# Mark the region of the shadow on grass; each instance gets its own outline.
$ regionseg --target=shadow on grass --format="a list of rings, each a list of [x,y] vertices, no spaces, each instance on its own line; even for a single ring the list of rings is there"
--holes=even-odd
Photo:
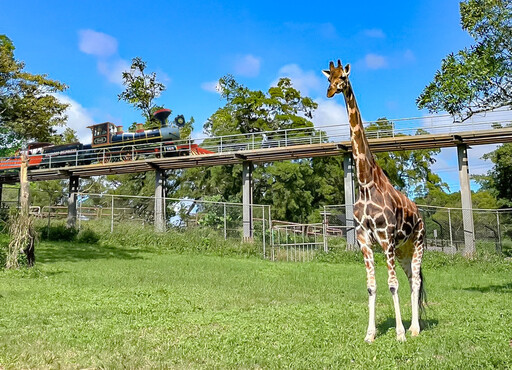
[[[143,259],[140,255],[145,250],[139,249],[135,249],[121,248],[108,245],[96,244],[87,244],[71,242],[54,242],[44,241],[36,247],[36,261],[45,263],[60,262],[73,262],[86,260],[103,259],[119,259],[128,260]]]
[[[385,334],[389,329],[396,327],[396,321],[395,317],[389,317],[384,321],[383,321],[377,325],[377,328],[379,335]],[[430,330],[434,328],[438,325],[438,319],[427,319],[429,318],[420,320],[421,331],[426,331]],[[403,325],[407,331],[410,326],[412,321],[403,320]]]
[[[481,287],[473,287],[463,288],[463,290],[470,291],[476,291],[484,293],[492,292],[501,293],[512,293],[512,283],[504,283],[506,284],[498,285],[492,285]]]

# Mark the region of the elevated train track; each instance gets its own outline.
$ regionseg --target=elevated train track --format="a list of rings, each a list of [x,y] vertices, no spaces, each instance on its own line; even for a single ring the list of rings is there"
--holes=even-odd
[[[88,165],[69,166],[43,169],[29,169],[28,175],[29,181],[39,181],[68,178],[72,176],[82,177],[143,172],[157,170],[181,169],[202,166],[226,165],[247,162],[261,163],[285,160],[339,155],[351,151],[350,139],[334,142],[309,143],[308,140],[303,140],[304,144],[294,144],[301,141],[293,137],[287,140],[287,145],[281,145],[281,141],[277,141],[269,148],[257,148],[253,141],[252,145],[240,143],[231,150],[229,146],[221,146],[217,153],[164,158],[152,158],[123,162],[99,163]],[[479,130],[450,133],[427,134],[408,136],[392,136],[369,139],[371,149],[373,153],[407,150],[428,149],[454,147],[461,144],[469,146],[512,142],[512,127]],[[18,173],[14,171],[0,172],[0,183],[16,183],[18,179]]]

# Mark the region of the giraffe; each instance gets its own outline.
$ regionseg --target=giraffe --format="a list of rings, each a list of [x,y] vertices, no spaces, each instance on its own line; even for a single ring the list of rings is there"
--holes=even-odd
[[[372,155],[364,130],[360,113],[349,78],[351,65],[347,64],[344,69],[339,59],[337,67],[331,60],[328,70],[322,71],[330,82],[326,97],[331,98],[338,93],[343,93],[350,123],[352,155],[356,165],[356,175],[359,186],[358,199],[354,205],[354,213],[356,238],[364,257],[367,279],[367,287],[369,295],[369,321],[365,341],[369,343],[373,342],[376,335],[375,316],[376,286],[374,261],[372,245],[379,244],[382,248],[386,257],[388,273],[388,284],[392,297],[395,311],[397,340],[406,341],[405,331],[401,317],[398,293],[398,281],[395,268],[395,259],[399,262],[408,278],[411,291],[412,318],[409,330],[412,336],[417,336],[420,331],[419,317],[424,306],[425,296],[421,266],[425,236],[425,226],[416,204],[392,186],[389,180]]]

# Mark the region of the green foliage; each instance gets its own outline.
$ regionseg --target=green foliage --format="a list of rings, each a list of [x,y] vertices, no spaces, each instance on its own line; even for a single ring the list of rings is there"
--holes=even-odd
[[[512,96],[510,88],[512,81],[512,3],[508,0],[468,0],[460,2],[461,22],[462,28],[468,32],[475,40],[475,44],[454,54],[450,54],[442,61],[441,69],[436,72],[434,79],[424,90],[417,100],[418,108],[426,108],[432,112],[445,111],[453,115],[457,115],[462,120],[466,119],[476,112],[484,111],[500,107],[512,105]]]
[[[122,73],[123,85],[125,86],[125,90],[118,95],[118,99],[126,102],[132,105],[141,112],[146,121],[149,122],[153,120],[152,113],[156,107],[153,101],[155,99],[165,90],[165,85],[157,81],[155,72],[147,74],[145,71],[147,64],[139,57],[133,58],[130,70]]]
[[[232,76],[226,75],[219,80],[222,97],[226,99],[226,105],[215,112],[207,121],[204,126],[205,132],[214,136],[242,133],[242,134],[256,132],[271,131],[281,129],[312,127],[313,123],[309,119],[318,105],[310,97],[302,97],[299,91],[293,88],[291,80],[287,78],[282,78],[278,81],[277,86],[270,87],[267,93],[251,90],[240,84]]]
[[[255,166],[253,173],[254,184],[253,201],[258,204],[272,204],[275,218],[306,222],[320,204],[326,204],[331,202],[341,203],[343,198],[343,188],[338,181],[343,177],[341,158],[317,158],[292,161],[277,162]],[[219,80],[222,96],[226,101],[225,106],[217,110],[208,120],[204,126],[205,132],[212,135],[245,134],[284,129],[314,127],[310,119],[318,105],[311,98],[301,96],[300,92],[294,88],[290,79],[284,78],[266,92],[252,90],[238,83],[233,77],[228,75]],[[206,196],[220,196],[219,200],[238,202],[242,200],[241,165],[192,169],[182,172],[177,196],[185,196],[197,199]]]
[[[0,149],[5,153],[20,146],[21,142],[29,140],[50,141],[55,134],[54,126],[60,126],[64,125],[67,117],[64,113],[69,105],[60,103],[54,94],[65,90],[67,86],[57,81],[48,79],[46,75],[35,75],[24,71],[25,63],[15,60],[14,55],[15,47],[10,39],[4,35],[0,35],[0,131],[9,133],[0,140]]]
[[[59,241],[75,241],[79,231],[75,228],[69,228],[62,224],[57,225],[45,226],[41,227],[38,231],[40,235],[42,240]]]
[[[483,159],[491,160],[493,164],[493,168],[488,171],[486,175],[477,177],[477,180],[483,188],[492,192],[495,196],[501,200],[501,205],[512,205],[512,144],[503,144],[493,151],[484,155]]]
[[[377,162],[384,171],[394,186],[398,189],[407,193],[419,196],[428,193],[428,184],[441,188],[447,186],[441,182],[441,178],[430,170],[430,166],[435,162],[434,156],[440,153],[440,149],[422,149],[418,150],[408,150],[393,152],[376,153]],[[406,136],[394,130],[394,123],[384,118],[380,118],[369,126],[364,130],[369,137],[374,137],[378,132],[381,137],[387,133],[390,137],[392,133],[396,136]],[[424,133],[419,130],[418,134]]]
[[[80,230],[76,238],[77,242],[81,243],[90,244],[97,244],[100,240],[101,239],[99,234],[94,231],[90,229],[83,229],[85,230]]]

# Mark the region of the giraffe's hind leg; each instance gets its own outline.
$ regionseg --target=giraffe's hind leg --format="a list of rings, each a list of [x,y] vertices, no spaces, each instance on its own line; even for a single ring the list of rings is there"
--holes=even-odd
[[[422,302],[421,292],[422,286],[421,266],[424,244],[424,227],[422,222],[420,222],[414,232],[412,240],[397,250],[397,257],[402,267],[408,278],[411,290],[411,301],[412,315],[410,330],[412,336],[416,336],[420,333],[419,313]]]
[[[395,312],[397,340],[400,341],[406,341],[405,330],[402,321],[399,301],[398,290],[399,285],[398,280],[396,275],[395,264],[395,248],[394,243],[387,241],[381,241],[381,245],[383,248],[386,256],[388,272],[388,284],[390,291],[392,295]]]
[[[356,229],[356,237],[364,257],[367,277],[367,288],[369,296],[369,321],[365,341],[369,343],[374,342],[376,334],[375,315],[376,289],[375,270],[373,252],[371,248],[371,241],[367,231],[358,226]]]

